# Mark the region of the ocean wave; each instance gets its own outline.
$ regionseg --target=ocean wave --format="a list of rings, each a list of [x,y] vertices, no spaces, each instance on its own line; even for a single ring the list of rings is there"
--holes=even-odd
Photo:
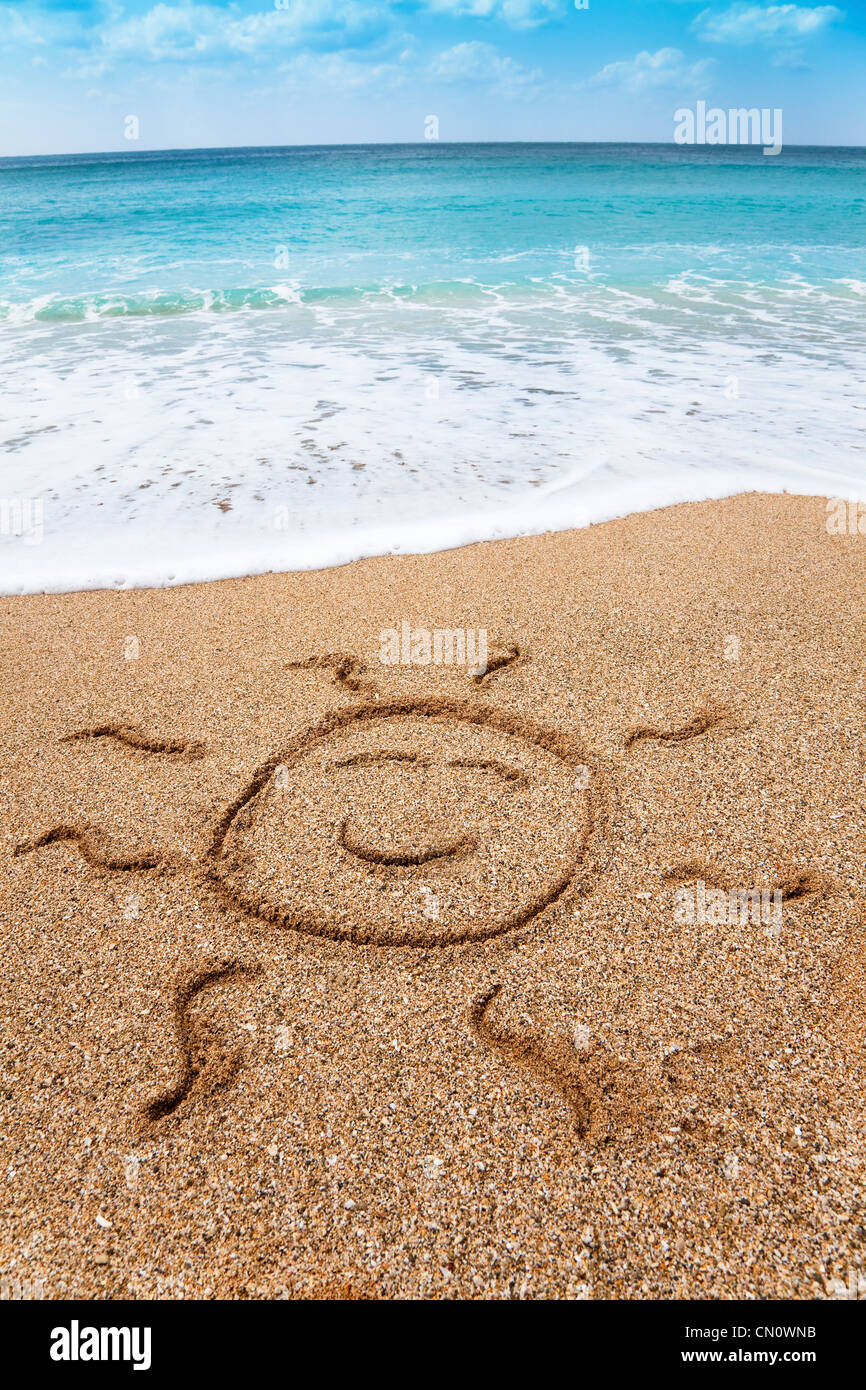
[[[339,285],[302,287],[296,283],[251,287],[87,293],[78,295],[43,294],[23,301],[0,300],[0,320],[17,326],[30,322],[60,324],[122,318],[141,318],[319,308],[348,309],[414,305],[435,308],[483,306],[493,300],[512,299],[516,306],[555,297],[562,292],[561,284],[529,280],[522,284],[486,284],[468,277],[449,281],[343,286]]]
[[[198,313],[219,313],[292,307],[300,302],[300,296],[293,287],[273,287],[208,289],[204,290],[138,292],[127,294],[109,292],[75,295],[43,295],[24,302],[0,301],[0,320],[15,325],[27,323],[77,323],[120,318],[172,317]]]
[[[776,302],[816,298],[835,303],[852,302],[864,294],[863,282],[847,277],[815,283],[794,275],[770,284],[762,280],[729,279],[689,272],[655,281],[613,282],[590,270],[571,278],[558,271],[552,277],[530,276],[521,281],[483,281],[471,276],[420,283],[402,282],[348,286],[301,286],[297,281],[258,286],[89,292],[76,294],[45,293],[21,300],[0,299],[0,323],[18,327],[29,323],[61,325],[119,319],[173,318],[190,315],[214,315],[324,309],[345,310],[402,308],[477,310],[540,307],[598,310],[606,298],[627,300],[648,309],[676,300],[685,308],[694,304],[772,307]]]

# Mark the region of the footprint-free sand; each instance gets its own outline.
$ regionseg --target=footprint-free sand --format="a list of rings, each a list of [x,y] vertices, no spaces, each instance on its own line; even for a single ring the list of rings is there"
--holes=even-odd
[[[646,513],[582,530],[330,569],[160,590],[42,595],[2,599],[2,1076],[0,1274],[52,1298],[828,1298],[862,1287],[866,953],[866,535],[830,535],[824,499],[752,495]],[[422,659],[435,629],[488,634],[489,673]],[[382,632],[407,622],[421,661],[383,662]]]

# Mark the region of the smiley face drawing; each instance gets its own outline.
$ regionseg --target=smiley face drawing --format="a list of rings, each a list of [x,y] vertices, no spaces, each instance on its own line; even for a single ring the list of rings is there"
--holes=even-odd
[[[208,880],[235,908],[274,925],[357,945],[434,946],[486,939],[525,925],[568,893],[584,891],[593,877],[604,796],[581,745],[485,706],[446,699],[366,704],[329,715],[263,764],[220,819],[209,851]]]
[[[267,934],[282,931],[323,939],[346,951],[467,949],[499,938],[506,954],[528,938],[581,928],[575,906],[609,870],[622,829],[617,760],[591,751],[573,731],[556,732],[495,706],[473,680],[467,699],[390,697],[365,680],[363,662],[343,652],[288,664],[290,669],[332,670],[334,683],[353,697],[275,749],[207,826],[201,851],[123,854],[100,827],[75,820],[57,825],[15,848],[18,855],[61,840],[74,844],[86,862],[104,872],[167,874],[216,896],[231,918]],[[651,1126],[663,1095],[676,1105],[680,1075],[701,1074],[703,1090],[727,1094],[727,1052],[709,1049],[704,1038],[675,1049],[679,1059],[655,1073],[601,1037],[569,1041],[522,1017],[516,1025],[499,999],[507,980],[489,982],[465,1013],[468,1031],[505,1061],[559,1091],[568,1104],[580,1140],[592,1145]],[[197,998],[242,977],[252,983],[266,967],[234,957],[182,971],[173,988],[178,1075],[170,1088],[139,1108],[145,1126],[157,1125],[231,1083],[243,1064],[243,1049],[231,1046],[197,1015]],[[206,745],[175,736],[160,739],[127,725],[105,723],[65,734],[61,742],[115,740],[133,753],[185,760],[206,756]],[[732,711],[707,705],[674,729],[642,724],[624,734],[623,752],[646,744],[672,747],[715,731],[731,735],[744,727]],[[689,860],[662,872],[663,884],[702,879],[725,888],[725,866]],[[795,900],[824,890],[814,875],[792,870],[783,883],[785,897]],[[507,963],[497,951],[495,972],[507,976]],[[500,670],[521,657],[512,649]]]
[[[389,698],[362,681],[363,666],[353,657],[350,684],[341,665],[334,679],[355,698],[292,736],[249,775],[235,798],[216,815],[201,856],[120,854],[98,826],[60,824],[16,848],[21,854],[60,840],[73,843],[87,862],[106,872],[171,873],[217,895],[231,916],[262,928],[322,938],[349,949],[470,947],[497,937],[517,942],[522,928],[551,931],[559,909],[589,894],[609,866],[617,833],[617,778],[614,770],[570,731],[556,732],[497,707],[474,692],[470,698]],[[494,985],[471,1008],[466,1022],[481,1041],[559,1088],[576,1114],[581,1135],[594,1133],[612,1087],[608,1056],[549,1058],[532,1037],[515,1039],[487,1017],[502,985]],[[196,1062],[190,1005],[198,992],[239,971],[255,974],[259,968],[225,961],[176,984],[177,1043],[184,1060],[179,1084],[144,1108],[149,1119],[161,1120],[211,1084]],[[66,734],[63,741],[113,739],[134,752],[186,759],[205,756],[205,745],[178,738],[159,740],[129,726],[104,724]],[[697,738],[722,719],[709,713],[670,733],[641,726],[625,740]],[[224,1069],[207,1064],[221,1085],[235,1074],[237,1060],[226,1056]],[[334,668],[334,659],[323,656],[302,665]]]

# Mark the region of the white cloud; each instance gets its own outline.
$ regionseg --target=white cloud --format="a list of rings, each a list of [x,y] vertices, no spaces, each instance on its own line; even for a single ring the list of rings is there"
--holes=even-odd
[[[832,4],[809,8],[791,3],[779,5],[764,6],[736,3],[723,12],[703,10],[692,23],[691,28],[703,41],[742,45],[754,43],[788,43],[805,39],[844,17],[844,12]]]
[[[426,8],[435,13],[445,13],[459,17],[490,18],[500,19],[514,29],[522,29],[536,27],[562,15],[567,7],[566,0],[426,0]]]
[[[383,10],[360,0],[289,0],[288,9],[275,8],[244,15],[235,5],[223,6],[186,0],[177,5],[160,2],[144,13],[123,19],[117,9],[100,30],[91,53],[78,70],[80,76],[103,72],[118,61],[130,59],[158,62],[187,62],[273,55],[274,50],[296,50],[306,47],[323,50],[346,49],[371,42],[383,32]]]
[[[13,46],[53,45],[80,53],[76,69],[81,76],[105,72],[119,61],[209,63],[234,57],[265,58],[274,50],[333,52],[378,46],[385,42],[406,44],[405,15],[402,0],[262,0],[260,9],[249,13],[243,0],[158,0],[143,12],[131,13],[122,0],[88,0],[60,11],[36,0],[26,20],[17,8],[0,3],[0,22],[6,42]],[[499,20],[514,30],[530,29],[564,14],[571,0],[413,0],[413,8],[447,19]]]
[[[689,64],[681,50],[674,48],[663,48],[654,53],[644,50],[631,59],[608,64],[583,85],[618,86],[631,93],[639,93],[655,88],[674,86],[683,89],[706,85],[708,74],[713,65],[713,60],[703,60]]]
[[[438,56],[431,65],[430,72],[436,78],[449,82],[466,82],[493,86],[508,95],[527,94],[536,87],[542,77],[540,69],[529,69],[509,57],[503,55],[491,44],[480,41],[468,41],[456,45]]]

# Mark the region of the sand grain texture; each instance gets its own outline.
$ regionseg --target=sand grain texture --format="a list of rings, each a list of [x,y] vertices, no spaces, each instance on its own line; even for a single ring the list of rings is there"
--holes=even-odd
[[[849,1281],[865,1252],[863,1078],[866,984],[866,538],[827,535],[823,500],[751,495],[660,511],[578,531],[343,567],[175,589],[2,599],[2,746],[2,1274],[44,1281],[46,1297],[327,1297],[822,1298]],[[378,634],[406,619],[415,627],[487,628],[493,661],[483,680],[458,667],[382,665]],[[673,894],[698,879],[726,890],[782,888],[783,925],[678,923]]]

